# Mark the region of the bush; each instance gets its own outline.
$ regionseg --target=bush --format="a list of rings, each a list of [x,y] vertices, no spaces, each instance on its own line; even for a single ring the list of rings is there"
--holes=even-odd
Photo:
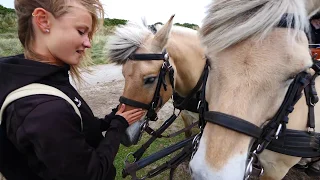
[[[16,38],[4,39],[0,38],[0,57],[2,57],[14,55],[23,53],[23,49],[21,44],[18,38]]]
[[[14,32],[17,31],[17,17],[14,10],[13,9],[9,9],[4,7],[0,5],[0,33],[10,32]]]
[[[123,25],[127,23],[127,20],[119,19],[115,19],[105,18],[104,21],[104,26],[112,26]]]
[[[90,50],[90,54],[94,64],[104,64],[108,63],[108,61],[106,57],[105,44],[106,44],[107,36],[103,35],[95,35],[92,44],[92,48]]]

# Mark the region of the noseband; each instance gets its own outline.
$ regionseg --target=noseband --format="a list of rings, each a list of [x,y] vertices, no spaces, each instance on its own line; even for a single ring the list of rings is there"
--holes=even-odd
[[[173,88],[173,69],[171,65],[170,65],[168,53],[165,50],[163,53],[159,54],[133,54],[129,56],[129,60],[142,61],[159,60],[163,61],[163,63],[161,67],[159,72],[157,84],[153,98],[149,104],[147,104],[121,96],[119,100],[120,102],[121,103],[129,105],[137,108],[141,108],[147,110],[147,112],[146,116],[148,120],[155,121],[158,119],[156,111],[157,108],[162,106],[163,102],[162,98],[160,94],[161,87],[163,86],[164,90],[167,91],[167,85],[165,77],[167,73],[168,72],[169,72],[170,82]]]

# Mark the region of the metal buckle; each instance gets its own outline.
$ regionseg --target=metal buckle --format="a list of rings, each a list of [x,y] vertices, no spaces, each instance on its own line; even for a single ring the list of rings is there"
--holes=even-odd
[[[314,107],[315,105],[316,104],[312,102],[312,98],[310,97],[309,99],[310,105]]]
[[[314,132],[315,132],[315,129],[310,127],[308,127],[307,131],[309,132],[307,133]]]
[[[197,106],[197,109],[198,111],[202,102],[200,99]]]
[[[149,123],[148,125],[148,120],[145,120],[140,126],[140,133],[142,133],[146,128],[147,126],[148,128]]]
[[[193,148],[191,158],[192,160],[194,156],[196,152],[197,152],[201,137],[202,133],[200,131],[194,138],[192,142]]]
[[[165,62],[166,61],[170,58],[169,57],[168,53],[165,53],[164,58]]]
[[[282,128],[282,124],[279,124],[279,125],[275,134],[275,139],[278,139],[280,132]]]
[[[147,126],[148,127],[149,126],[147,118],[140,126],[140,133],[139,134],[138,141],[140,141],[142,137],[143,133]]]
[[[256,150],[255,150],[251,153],[251,157],[247,165],[245,172],[244,179],[247,180],[249,179],[252,173],[253,169],[253,163],[257,160],[259,160],[257,156],[257,150],[260,149],[260,146],[262,145],[259,144],[256,149]],[[264,172],[264,170],[262,166],[261,165],[261,170],[259,175],[261,176]]]
[[[162,65],[161,69],[165,69],[166,70],[171,66],[169,62],[168,60],[165,60]],[[169,65],[167,64],[169,63]]]
[[[156,107],[154,107],[155,102],[152,102],[151,107],[154,111]]]

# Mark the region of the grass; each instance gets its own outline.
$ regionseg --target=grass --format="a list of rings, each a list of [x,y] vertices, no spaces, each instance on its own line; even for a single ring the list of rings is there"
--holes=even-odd
[[[116,180],[124,179],[127,180],[131,179],[131,176],[127,176],[126,178],[122,178],[122,171],[124,167],[124,161],[126,158],[127,154],[131,152],[135,152],[142,144],[148,140],[151,136],[146,133],[144,133],[141,139],[138,144],[130,147],[126,147],[122,145],[121,145],[118,153],[115,159],[114,164],[117,170],[117,173]],[[143,157],[141,159],[161,150],[182,140],[185,139],[184,133],[172,138],[159,138],[151,144],[151,145],[145,153]],[[179,149],[178,151],[145,167],[137,172],[137,177],[140,178],[147,174],[148,172],[149,171],[164,163],[170,159],[174,157],[174,155],[181,151]],[[182,169],[177,169],[175,172],[175,177],[179,176],[179,179],[190,179],[189,174]],[[164,172],[151,179],[156,180],[161,180],[168,179],[169,177],[169,170],[168,170]],[[179,128],[184,128],[182,120],[179,116],[174,123],[175,125],[176,123]],[[169,126],[169,131],[165,131],[163,134],[173,133]]]
[[[21,54],[23,51],[22,46],[16,34],[17,33],[8,33],[8,32],[0,35],[0,57],[10,56],[12,55]]]
[[[105,46],[106,41],[108,36],[102,35],[96,35],[93,40],[91,49],[90,50],[91,57],[95,65],[96,64],[107,64],[108,62],[106,55]]]

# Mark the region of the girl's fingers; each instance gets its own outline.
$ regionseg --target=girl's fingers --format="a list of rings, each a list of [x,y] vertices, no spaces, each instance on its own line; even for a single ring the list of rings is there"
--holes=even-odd
[[[128,119],[130,123],[128,124],[131,124],[141,119],[141,118],[144,114],[145,113],[143,110],[142,112],[138,112],[134,114],[130,115],[130,117]]]
[[[141,115],[145,113],[145,111],[140,111],[130,114],[130,117],[133,117]]]
[[[125,112],[125,113],[131,115],[129,114],[133,114],[137,112],[142,111],[142,109],[133,109],[131,110]]]
[[[116,114],[122,114],[125,109],[125,104],[121,104],[120,108],[119,109]]]
[[[145,112],[138,112],[130,115],[130,119],[133,119],[137,117],[142,117],[144,113]]]

